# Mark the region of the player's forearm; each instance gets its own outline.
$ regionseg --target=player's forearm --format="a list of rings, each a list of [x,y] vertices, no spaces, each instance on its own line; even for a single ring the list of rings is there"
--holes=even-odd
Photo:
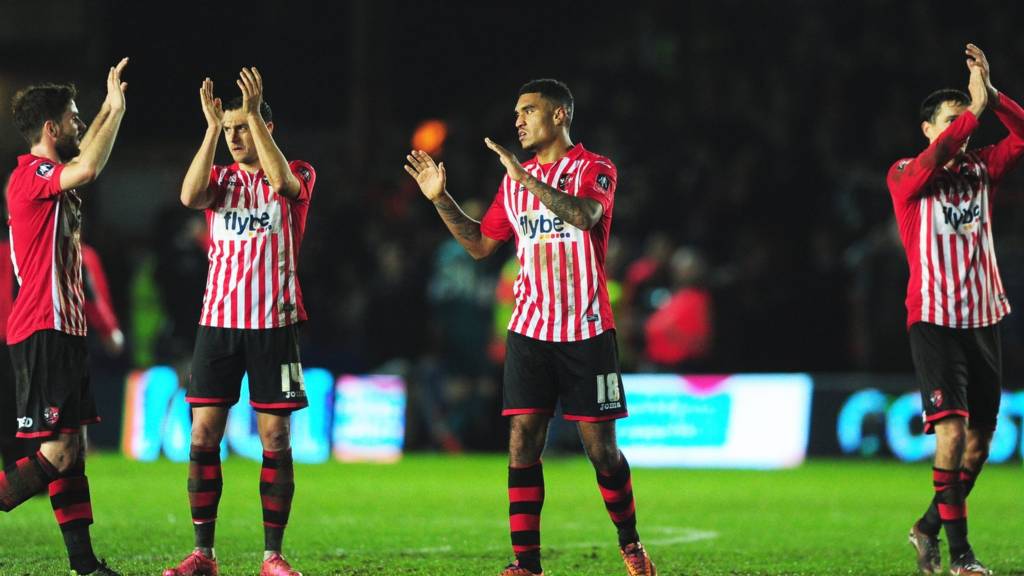
[[[961,149],[978,125],[977,115],[969,115],[965,113],[956,119],[918,158],[923,168],[933,169],[943,166],[958,155]]]
[[[220,134],[219,128],[211,125],[207,130],[201,145],[190,165],[183,182],[180,197],[182,204],[193,209],[204,209],[210,205],[210,175]]]
[[[433,202],[434,206],[452,235],[474,259],[480,259],[489,255],[483,244],[483,237],[479,223],[465,214],[451,196],[445,191],[438,199]]]
[[[89,147],[95,137],[97,130],[105,123],[109,116],[110,112],[109,102],[108,104],[105,100],[99,111],[83,137],[80,144],[80,148],[84,149]]]
[[[531,175],[527,173],[519,182],[532,193],[550,210],[564,221],[582,230],[588,230],[598,223],[604,210],[599,203],[591,199],[572,196],[557,190]]]
[[[109,159],[124,113],[124,109],[110,111],[95,131],[87,146],[83,146],[79,155],[67,165],[61,176],[61,189],[68,189],[73,188],[94,181],[104,169]]]
[[[276,192],[289,198],[296,198],[299,193],[299,184],[298,180],[291,171],[287,160],[274,141],[270,132],[261,116],[251,113],[248,117],[248,123],[253,137],[253,141],[263,170],[272,187]]]

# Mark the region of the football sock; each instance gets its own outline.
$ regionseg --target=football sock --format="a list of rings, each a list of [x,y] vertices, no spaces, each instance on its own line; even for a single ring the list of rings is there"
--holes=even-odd
[[[218,507],[223,488],[223,482],[219,446],[208,447],[192,444],[190,451],[189,473],[187,486],[195,537],[195,546],[212,558],[212,549],[214,545],[215,529]]]
[[[0,510],[8,512],[44,489],[53,480],[58,476],[57,471],[41,452],[37,452],[34,455],[17,460],[13,465],[0,472]]]
[[[542,572],[540,556],[540,521],[544,498],[543,464],[539,461],[535,464],[524,467],[509,467],[508,482],[510,527],[513,550],[520,566],[534,573]]]
[[[71,569],[83,574],[90,573],[97,568],[98,562],[92,549],[89,528],[93,521],[88,481],[86,476],[84,459],[80,459],[60,477],[49,483],[49,495],[54,513],[61,530],[67,551]]]
[[[936,536],[940,531],[942,524],[937,505],[938,497],[935,496],[926,512],[918,522],[918,529],[931,536]],[[970,470],[966,468],[961,468],[960,473],[960,479],[964,488],[965,499],[969,496],[980,473],[981,467],[975,471]]]
[[[295,488],[291,448],[275,452],[264,450],[260,482],[260,490],[263,512],[265,539],[265,551],[281,552],[284,531],[288,521]]]
[[[951,558],[955,559],[970,550],[967,538],[967,509],[965,500],[964,487],[958,471],[933,468],[933,480],[939,514],[949,542]]]
[[[597,482],[607,510],[618,531],[618,538],[620,547],[640,541],[636,528],[635,503],[632,488],[630,468],[624,455],[620,454],[622,462],[618,469],[609,473],[597,471]]]

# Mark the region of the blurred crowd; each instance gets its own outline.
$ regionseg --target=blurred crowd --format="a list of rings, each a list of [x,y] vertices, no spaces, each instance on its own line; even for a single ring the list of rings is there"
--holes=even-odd
[[[558,75],[574,90],[577,106],[573,138],[616,162],[620,172],[607,265],[624,371],[714,372],[777,371],[840,372],[910,372],[904,305],[907,271],[884,178],[894,160],[919,153],[927,143],[920,131],[916,106],[934,88],[967,85],[961,47],[972,40],[989,54],[995,86],[1024,102],[1024,38],[1016,24],[1024,8],[1009,5],[963,18],[926,0],[904,2],[822,3],[703,2],[636,6],[627,13],[601,14],[591,30],[548,58],[571,58],[571,65],[536,66],[483,66],[450,88],[452,104],[427,111],[401,93],[376,93],[372,81],[348,99],[367,107],[370,120],[352,121],[344,154],[294,153],[338,146],[338,134],[318,128],[292,128],[281,144],[286,154],[311,159],[319,172],[299,272],[311,319],[303,329],[303,363],[343,372],[398,371],[410,379],[412,443],[456,450],[487,447],[503,425],[497,417],[503,341],[517,266],[510,246],[479,263],[463,253],[400,165],[421,121],[436,117],[428,143],[449,168],[449,190],[470,215],[479,216],[491,201],[503,171],[480,141],[486,134],[511,144],[515,87],[535,75]],[[124,232],[98,221],[92,241],[107,260],[114,298],[124,321],[131,366],[165,362],[187,366],[205,281],[204,220],[174,203],[173,189],[145,232]],[[994,205],[997,252],[1010,302],[1024,307],[1024,179],[1017,173],[1004,183]],[[1024,330],[1019,312],[1005,322],[1007,384],[1019,387]],[[436,53],[449,55],[472,48],[478,36],[445,39]],[[1006,132],[988,114],[974,142],[992,143]],[[476,86],[503,77],[504,95],[479,103]],[[460,27],[478,29],[494,19],[462,13]],[[194,140],[182,143],[178,171],[183,173]]]

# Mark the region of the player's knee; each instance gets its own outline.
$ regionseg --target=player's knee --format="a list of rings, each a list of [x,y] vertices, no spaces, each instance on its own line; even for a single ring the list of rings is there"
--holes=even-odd
[[[526,466],[535,463],[541,458],[544,447],[544,441],[538,441],[535,437],[513,437],[509,445],[510,463],[514,466]]]
[[[617,469],[620,463],[620,452],[615,444],[603,443],[597,443],[597,444],[586,446],[586,450],[588,457],[595,468],[600,471],[608,471]]]
[[[987,445],[969,445],[965,452],[963,466],[970,470],[978,470],[987,462],[989,455],[989,449]]]
[[[81,454],[77,437],[69,439],[63,437],[60,439],[43,443],[39,449],[47,460],[59,474],[64,474],[70,470],[78,463]]]
[[[509,448],[510,462],[513,466],[526,466],[537,462],[542,456],[544,446],[543,442],[530,441],[524,442],[518,442],[512,441]]]
[[[546,427],[533,425],[528,422],[513,420],[510,431],[510,454],[514,465],[528,465],[539,459],[543,451],[546,440]]]
[[[290,444],[290,433],[288,427],[276,427],[272,429],[260,432],[261,441],[264,449],[268,451],[279,451],[287,449]]]
[[[197,422],[194,422],[191,433],[191,443],[196,446],[214,447],[219,445],[223,436],[223,430],[216,426]]]

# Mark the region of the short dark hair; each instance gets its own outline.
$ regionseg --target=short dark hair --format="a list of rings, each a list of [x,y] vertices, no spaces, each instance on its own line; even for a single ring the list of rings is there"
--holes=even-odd
[[[528,82],[521,86],[519,90],[519,95],[530,93],[539,93],[545,98],[560,106],[564,107],[567,113],[567,126],[571,124],[574,113],[574,98],[568,86],[564,82],[554,79],[544,78],[542,79],[535,79]]]
[[[961,90],[950,88],[943,88],[933,92],[926,97],[921,104],[920,109],[920,118],[922,122],[933,122],[936,113],[944,102],[953,102],[963,105],[969,105],[971,101],[970,96]]]
[[[265,123],[269,123],[272,122],[272,111],[270,106],[266,100],[262,100],[260,104],[260,113]],[[225,103],[224,108],[225,111],[242,109],[243,103],[243,99],[240,95],[232,98]]]
[[[31,144],[39,143],[43,126],[48,119],[60,124],[63,115],[72,101],[77,95],[77,88],[72,84],[56,84],[49,83],[30,86],[17,92],[12,100],[11,107],[14,125],[26,140]]]

